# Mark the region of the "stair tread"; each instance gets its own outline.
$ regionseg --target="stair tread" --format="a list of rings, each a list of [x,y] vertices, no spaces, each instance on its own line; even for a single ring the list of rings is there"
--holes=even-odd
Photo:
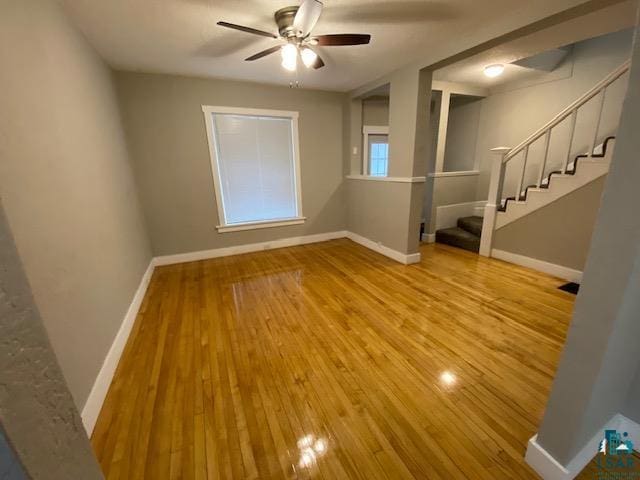
[[[454,227],[450,228],[442,229],[436,231],[436,242],[446,244],[477,253],[479,251],[480,241],[480,237],[458,227]]]
[[[477,216],[469,216],[467,217],[463,217],[458,219],[457,223],[457,227],[462,229],[477,236],[481,236],[483,221],[483,217]]]

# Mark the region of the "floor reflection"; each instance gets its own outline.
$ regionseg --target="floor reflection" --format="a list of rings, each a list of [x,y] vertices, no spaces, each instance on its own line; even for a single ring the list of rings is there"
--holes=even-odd
[[[312,433],[299,439],[297,443],[300,452],[300,456],[298,464],[299,468],[308,468],[314,466],[319,458],[323,456],[326,453],[328,445],[328,441],[322,437],[315,437]]]

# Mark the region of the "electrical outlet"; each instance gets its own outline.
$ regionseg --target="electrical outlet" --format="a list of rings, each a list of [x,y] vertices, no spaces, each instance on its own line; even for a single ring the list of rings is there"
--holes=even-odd
[[[352,149],[352,153],[353,155],[357,155],[358,153],[358,149],[357,147],[353,147]]]

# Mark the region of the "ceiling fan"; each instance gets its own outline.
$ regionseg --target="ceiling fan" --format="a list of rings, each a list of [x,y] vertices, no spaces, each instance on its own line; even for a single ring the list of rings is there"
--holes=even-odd
[[[311,31],[315,26],[322,12],[323,4],[320,0],[302,0],[302,5],[285,7],[275,12],[274,16],[279,35],[269,32],[222,21],[217,22],[218,25],[256,35],[283,40],[284,44],[282,43],[257,53],[245,59],[245,61],[254,61],[281,50],[282,65],[286,70],[296,71],[298,56],[302,59],[303,64],[308,68],[318,69],[326,65],[322,59],[315,50],[316,46],[324,47],[333,46],[346,46],[368,44],[371,38],[370,34],[334,34],[311,36]]]

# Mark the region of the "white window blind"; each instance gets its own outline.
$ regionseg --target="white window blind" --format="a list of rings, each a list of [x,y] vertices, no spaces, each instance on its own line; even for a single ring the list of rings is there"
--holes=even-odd
[[[214,147],[214,174],[219,202],[222,226],[230,226],[256,223],[275,222],[301,218],[297,173],[297,137],[296,118],[289,116],[282,116],[209,111]]]

